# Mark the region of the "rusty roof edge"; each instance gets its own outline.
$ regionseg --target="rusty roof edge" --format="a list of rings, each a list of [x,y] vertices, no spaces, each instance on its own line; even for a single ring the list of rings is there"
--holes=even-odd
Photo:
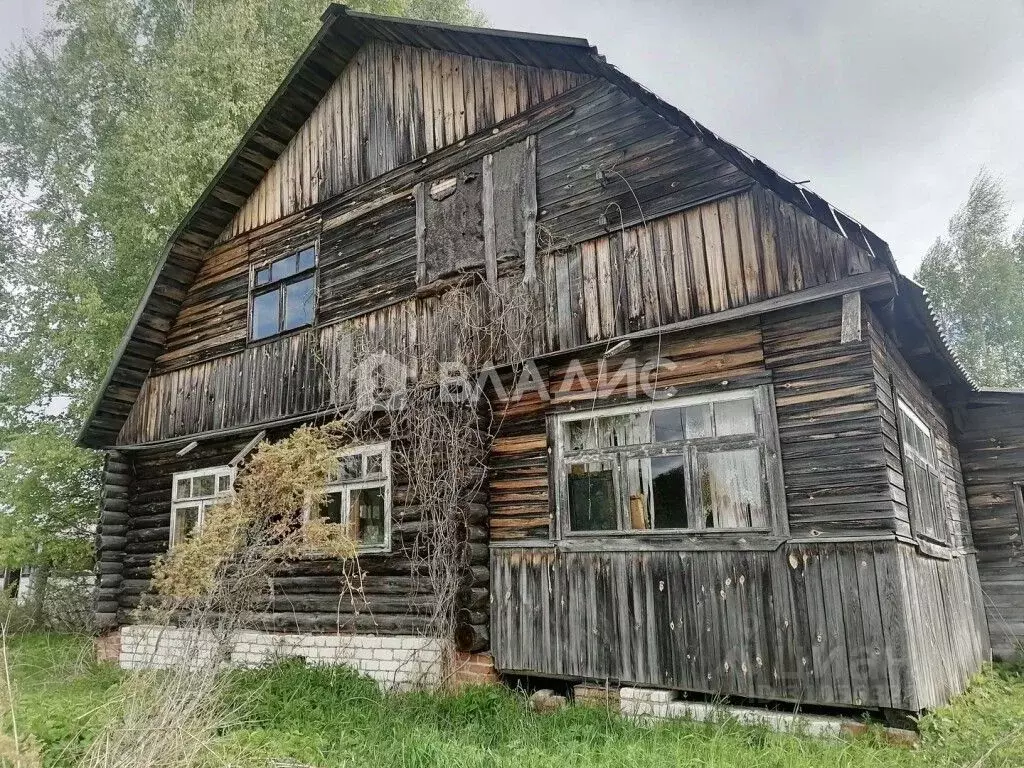
[[[905,293],[915,296],[918,305],[916,309],[927,321],[929,326],[933,331],[941,349],[948,362],[968,386],[972,392],[980,392],[981,388],[965,367],[952,347],[945,328],[935,309],[934,305],[925,287],[911,278],[897,273],[897,279],[905,287],[911,289]]]

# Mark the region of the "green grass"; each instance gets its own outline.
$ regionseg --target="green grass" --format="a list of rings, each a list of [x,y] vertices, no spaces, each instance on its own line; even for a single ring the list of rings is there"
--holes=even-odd
[[[841,740],[817,740],[728,724],[673,723],[649,727],[636,726],[598,709],[573,708],[545,716],[528,712],[521,697],[501,688],[476,688],[456,696],[382,695],[373,683],[343,670],[314,670],[292,663],[264,670],[231,673],[228,696],[238,720],[224,729],[215,747],[218,764],[266,766],[270,759],[290,759],[313,766],[394,766],[398,768],[513,766],[520,767],[741,766],[747,768],[904,768],[948,766],[1024,767],[1024,675],[1006,666],[985,671],[966,695],[922,720],[922,745],[914,750],[888,745],[878,733]],[[57,636],[30,636],[13,639],[10,650],[17,690],[16,701],[20,727],[30,730],[44,749],[47,765],[71,765],[114,708],[122,673],[109,666],[89,663],[89,640]]]

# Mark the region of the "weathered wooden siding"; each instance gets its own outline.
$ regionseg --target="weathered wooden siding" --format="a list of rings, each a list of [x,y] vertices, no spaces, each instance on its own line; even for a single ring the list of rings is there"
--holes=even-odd
[[[171,333],[180,346],[167,350],[143,388],[121,432],[120,443],[136,443],[249,424],[319,410],[345,402],[335,383],[354,365],[349,341],[361,328],[373,328],[390,342],[379,350],[409,363],[418,326],[428,327],[432,298],[415,297],[415,212],[405,197],[321,234],[318,327],[258,344],[246,345],[248,250],[257,258],[311,239],[316,231],[315,220],[297,220],[244,246],[226,245],[209,258]],[[539,309],[528,317],[534,325],[528,355],[539,356],[748,304],[818,284],[798,282],[789,286],[774,240],[765,238],[772,206],[789,207],[769,194],[748,192],[585,242],[574,248],[540,253],[535,301]],[[829,281],[861,272],[870,265],[856,249],[848,251],[841,270],[821,273]],[[504,291],[521,279],[521,264],[498,279]],[[487,293],[480,288],[481,307]],[[282,376],[293,382],[281,387]]]
[[[977,566],[973,554],[961,555],[948,560],[923,556],[912,547],[904,545],[899,547],[908,637],[908,645],[899,652],[909,658],[914,678],[919,708],[930,708],[945,705],[952,696],[964,690],[970,679],[989,658],[989,636]]]
[[[281,565],[274,573],[265,612],[253,619],[265,629],[283,631],[335,630],[407,634],[425,630],[434,599],[420,538],[424,527],[420,509],[409,496],[400,471],[392,477],[392,554],[363,554],[357,562],[363,576],[353,575],[360,589],[355,595],[345,588],[345,566],[340,560],[300,559]],[[227,464],[253,435],[247,434],[230,439],[203,443],[183,457],[176,456],[176,448],[135,452],[130,456],[129,513],[117,561],[122,578],[114,592],[120,624],[131,622],[131,612],[150,588],[154,559],[168,550],[173,473]],[[469,560],[460,599],[462,609],[460,635],[476,651],[487,644],[489,588],[486,513],[482,497],[465,498]],[[284,436],[287,431],[277,430],[268,436],[271,440]]]
[[[897,531],[901,536],[912,537],[912,533],[897,426],[897,398],[902,397],[919,415],[931,429],[940,466],[943,491],[951,547],[955,550],[970,549],[972,542],[959,452],[953,437],[953,421],[950,413],[909,366],[892,338],[873,315],[869,324],[876,389],[882,417],[882,429],[891,499],[897,523]]]
[[[841,301],[833,300],[745,321],[679,334],[666,334],[629,349],[637,369],[658,355],[676,367],[659,375],[659,385],[685,392],[687,387],[705,387],[725,381],[732,387],[755,381],[773,382],[791,534],[808,537],[893,534],[894,515],[889,493],[872,368],[872,354],[867,342],[840,344]],[[547,419],[550,414],[573,403],[594,401],[594,392],[551,390],[549,401],[533,396],[497,409],[506,416],[493,447],[491,487],[491,527],[494,540],[546,538],[551,514],[548,492]],[[540,372],[551,381],[562,381],[565,369],[553,365]],[[603,348],[584,356],[584,370],[594,372]],[[622,394],[621,388],[601,392],[601,403]]]
[[[984,624],[967,606],[976,605],[969,560],[940,561],[919,557],[910,546],[893,542],[786,545],[772,552],[566,552],[553,548],[505,548],[492,550],[492,649],[499,669],[696,691],[719,695],[815,704],[917,710],[942,704],[962,689],[984,659]]]
[[[1024,397],[1018,393],[983,393],[956,410],[962,429],[959,439],[973,539],[977,552],[977,568],[991,635],[992,653],[998,658],[1009,660],[1019,655],[1024,638],[1024,509],[1020,504],[1014,484],[1024,482]]]
[[[300,211],[231,239],[209,252],[157,361],[157,372],[244,348],[249,264],[323,233],[321,245],[320,324],[351,316],[412,296],[416,291],[414,251],[414,184],[448,175],[533,132],[537,138],[537,223],[542,275],[548,299],[565,339],[548,338],[547,349],[616,332],[711,313],[865,272],[878,266],[865,250],[753,182],[717,154],[611,84],[595,81],[528,108],[496,129],[387,169],[355,186],[334,189]],[[619,275],[623,275],[621,290],[607,290]],[[585,291],[598,292],[584,311]],[[750,193],[727,197],[750,187]]]
[[[570,553],[549,549],[493,549],[492,649],[500,670],[536,670],[567,677],[675,688],[712,694],[833,705],[918,709],[917,694],[905,650],[907,641],[900,567],[895,542],[786,546],[771,552],[636,552]]]
[[[588,74],[518,65],[369,39],[353,58],[221,236],[224,240],[314,205],[434,151],[456,143],[590,80]]]

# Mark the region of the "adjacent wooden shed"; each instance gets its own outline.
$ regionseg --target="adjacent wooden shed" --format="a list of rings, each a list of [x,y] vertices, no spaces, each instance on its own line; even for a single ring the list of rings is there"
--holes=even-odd
[[[1021,465],[1012,458],[1024,426],[1017,394],[978,391],[949,351],[920,287],[900,276],[886,242],[806,188],[789,181],[611,67],[586,41],[376,17],[333,5],[306,51],[172,238],[106,379],[80,442],[107,452],[99,554],[98,620],[112,629],[131,622],[157,556],[201,522],[205,509],[230,488],[231,469],[252,445],[335,413],[361,396],[356,373],[384,360],[415,381],[440,300],[455,286],[478,285],[481,317],[496,311],[493,297],[524,290],[530,299],[516,349],[497,344],[485,399],[491,414],[486,492],[467,499],[465,586],[458,639],[465,651],[490,652],[499,671],[833,706],[916,711],[946,702],[989,657],[989,624],[1001,654],[1011,654],[1021,630]],[[359,486],[375,500],[359,508],[339,483],[338,515],[360,517],[367,610],[338,610],[339,563],[306,560],[281,567],[266,618],[267,631],[416,636],[432,594],[413,585],[418,507],[386,445],[361,446]],[[498,386],[527,369],[531,388]]]

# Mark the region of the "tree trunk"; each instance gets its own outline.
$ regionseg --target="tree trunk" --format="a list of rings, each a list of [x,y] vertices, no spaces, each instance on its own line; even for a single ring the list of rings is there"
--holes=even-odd
[[[51,566],[47,564],[43,564],[33,569],[31,582],[30,609],[29,613],[33,627],[39,629],[43,627],[45,616],[45,601]]]

